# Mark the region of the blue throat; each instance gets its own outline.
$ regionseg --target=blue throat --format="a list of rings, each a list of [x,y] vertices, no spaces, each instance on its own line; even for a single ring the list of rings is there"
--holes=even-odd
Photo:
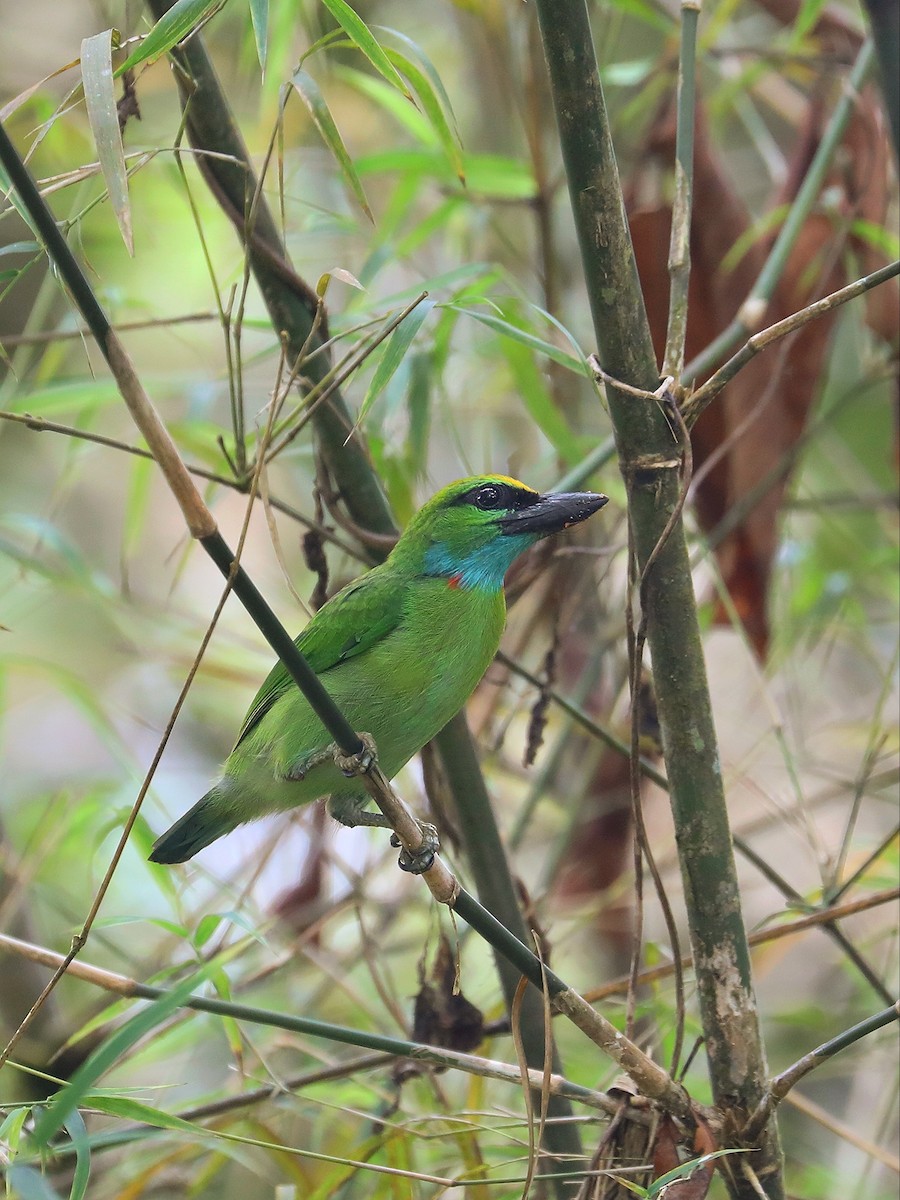
[[[453,552],[445,542],[433,542],[424,553],[424,575],[456,580],[459,588],[496,592],[502,588],[505,575],[514,559],[537,540],[533,534],[501,535],[462,556]]]

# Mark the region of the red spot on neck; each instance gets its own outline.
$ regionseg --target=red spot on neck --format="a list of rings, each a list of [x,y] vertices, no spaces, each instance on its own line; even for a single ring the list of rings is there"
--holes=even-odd
[[[462,586],[462,574],[455,574],[448,579],[448,589],[457,590]]]

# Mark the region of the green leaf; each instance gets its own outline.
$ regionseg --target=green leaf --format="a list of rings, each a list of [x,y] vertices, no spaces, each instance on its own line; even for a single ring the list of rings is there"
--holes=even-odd
[[[223,0],[176,0],[175,4],[157,22],[135,50],[116,70],[115,77],[119,77],[126,71],[145,61],[156,59],[181,41],[206,19],[208,15],[221,6]]]
[[[117,1064],[134,1044],[174,1013],[196,988],[198,981],[206,977],[205,969],[183,981],[164,996],[154,1001],[128,1021],[97,1048],[76,1071],[69,1082],[56,1096],[35,1125],[33,1137],[37,1146],[46,1146],[83,1101],[84,1096],[100,1076]]]
[[[268,0],[250,0],[251,21],[253,29],[258,58],[262,72],[265,73],[268,38],[269,6]]]
[[[84,1200],[90,1176],[91,1160],[90,1145],[84,1121],[79,1112],[75,1109],[64,1122],[65,1128],[69,1135],[76,1157],[75,1166],[70,1191],[69,1200]]]
[[[12,1191],[12,1196],[17,1200],[62,1200],[59,1195],[40,1172],[32,1167],[13,1163],[7,1170],[7,1182]]]
[[[388,340],[383,354],[375,369],[357,419],[357,426],[361,423],[371,406],[382,392],[400,365],[416,335],[435,304],[434,300],[426,299],[408,314],[393,332]]]
[[[130,475],[128,490],[124,513],[123,543],[123,557],[127,560],[136,549],[142,535],[149,506],[150,495],[156,472],[156,464],[152,459],[135,458]]]
[[[697,1158],[686,1162],[655,1179],[646,1193],[648,1200],[654,1200],[658,1197],[664,1200],[665,1188],[676,1181],[689,1178],[698,1170],[715,1159],[734,1154],[745,1154],[749,1152],[742,1149],[724,1149],[708,1153]],[[617,1180],[620,1184],[623,1180]]]
[[[791,31],[791,45],[795,44],[811,32],[828,0],[803,0]]]
[[[567,353],[556,346],[526,331],[495,315],[456,305],[448,305],[499,333],[514,340],[547,357],[581,376],[588,377],[589,373],[587,366],[583,361]]]
[[[851,223],[850,230],[853,236],[863,241],[884,254],[888,259],[897,259],[900,255],[900,239],[894,232],[863,218],[858,218]]]
[[[88,119],[97,149],[100,166],[116,219],[128,253],[134,255],[133,236],[125,159],[113,85],[112,61],[113,29],[108,30],[81,41],[81,68]]]
[[[664,32],[671,32],[674,18],[646,0],[610,0],[610,7],[634,17]]]
[[[442,146],[457,178],[464,183],[465,177],[460,144],[450,127],[448,120],[435,93],[425,73],[416,66],[411,59],[394,50],[388,50],[390,59],[398,64],[414,88],[422,109]]]
[[[178,1117],[164,1112],[142,1102],[119,1095],[114,1096],[101,1093],[87,1093],[82,1100],[86,1108],[94,1109],[108,1115],[147,1124],[156,1127],[194,1134],[206,1132]]]
[[[376,26],[379,31],[386,33],[401,45],[404,50],[387,49],[387,53],[391,61],[402,71],[413,87],[420,105],[446,154],[458,179],[463,183],[465,179],[460,136],[450,100],[437,71],[429,58],[417,43],[397,30]]]
[[[378,72],[395,88],[411,101],[412,97],[402,78],[369,28],[354,10],[343,0],[324,0],[322,1],[356,46],[369,60]]]
[[[518,342],[505,337],[500,344],[501,350],[509,365],[516,389],[534,422],[567,465],[572,465],[582,457],[581,446],[577,437],[569,428],[564,417],[555,404],[543,375],[536,363],[532,351]]]
[[[38,243],[31,241],[21,241],[8,244],[0,248],[0,256],[15,254],[35,253],[41,251]]]
[[[22,1129],[31,1112],[30,1106],[22,1105],[11,1110],[0,1126],[0,1145],[4,1146],[11,1155],[15,1155],[18,1150]]]
[[[346,181],[364,212],[374,224],[374,219],[361,182],[322,94],[313,78],[301,68],[292,75],[292,83],[307,107],[317,129],[337,161]]]
[[[336,76],[368,97],[388,112],[420,143],[434,149],[439,145],[436,133],[422,112],[382,80],[353,68],[345,67],[335,67],[334,72]]]
[[[537,187],[531,167],[517,159],[500,155],[481,154],[463,156],[468,189],[473,193],[488,198],[514,200],[536,198]]]

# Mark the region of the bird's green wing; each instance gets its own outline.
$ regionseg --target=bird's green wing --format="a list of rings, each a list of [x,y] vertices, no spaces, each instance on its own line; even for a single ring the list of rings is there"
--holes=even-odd
[[[338,664],[365,652],[394,629],[401,619],[404,588],[399,580],[376,569],[341,591],[317,612],[308,625],[294,641],[316,675],[323,675]],[[296,685],[280,660],[271,671],[251,704],[235,744],[235,749],[280,698]]]

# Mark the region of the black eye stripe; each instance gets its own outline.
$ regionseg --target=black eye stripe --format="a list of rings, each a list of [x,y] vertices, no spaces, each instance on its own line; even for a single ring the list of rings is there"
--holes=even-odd
[[[472,488],[458,497],[456,503],[468,504],[482,511],[492,511],[496,510],[515,511],[528,507],[536,503],[540,498],[539,493],[502,483],[485,483]]]

